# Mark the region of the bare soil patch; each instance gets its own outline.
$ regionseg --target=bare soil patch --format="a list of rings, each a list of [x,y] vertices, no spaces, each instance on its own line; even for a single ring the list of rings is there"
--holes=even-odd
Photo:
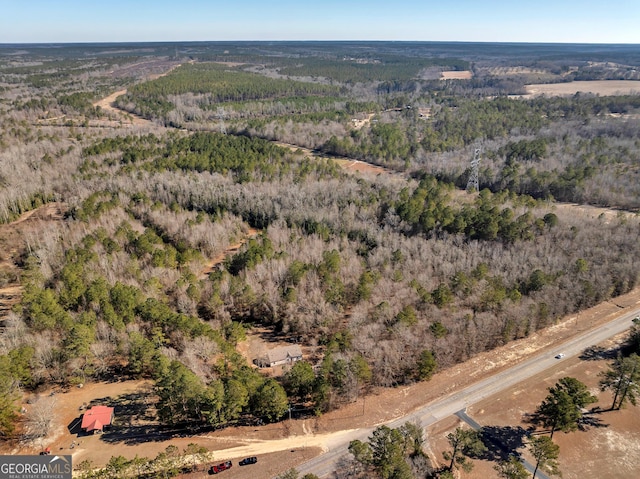
[[[427,119],[431,118],[432,110],[430,107],[420,107],[422,108],[418,108],[419,116],[419,117],[423,119]]]
[[[338,162],[343,169],[348,171],[352,171],[360,173],[365,173],[377,175],[384,174],[389,175],[394,173],[383,167],[375,165],[365,162],[358,160],[339,160]]]
[[[222,61],[217,61],[212,63],[218,63],[219,64],[231,67],[235,67],[244,65],[247,63],[239,62],[234,62],[230,61],[226,62]]]
[[[392,175],[397,173],[383,167],[371,164],[363,161],[340,157],[322,155],[322,154],[305,147],[281,142],[275,142],[276,145],[286,148],[294,152],[302,154],[309,158],[318,158],[329,159],[334,161],[346,171],[353,171],[359,173],[367,173],[376,175],[381,174],[388,174]]]
[[[565,203],[554,203],[553,209],[581,217],[588,218],[601,218],[607,223],[619,217],[627,218],[638,215],[638,212],[631,212],[624,210],[617,210],[613,208],[607,208],[588,205]]]
[[[351,121],[353,129],[358,130],[362,129],[365,126],[370,124],[372,119],[374,118],[376,114],[374,113],[369,113],[366,118],[353,118]]]
[[[442,71],[440,80],[460,79],[464,80],[473,78],[473,72],[466,70],[468,71]]]
[[[258,461],[255,465],[239,466],[237,461],[234,460],[232,469],[224,472],[224,477],[230,479],[255,479],[258,477],[273,478],[283,472],[295,467],[301,463],[309,460],[321,453],[321,449],[308,447],[299,448],[297,444],[294,444],[294,449],[290,449],[273,453],[265,453],[257,456]],[[197,472],[182,475],[177,477],[193,479],[207,478],[212,477],[207,474],[208,465],[202,465]],[[214,460],[208,464],[218,464],[226,459],[220,456],[220,460]]]
[[[596,81],[579,81],[564,83],[540,84],[533,84],[525,86],[527,94],[521,96],[524,98],[529,98],[542,95],[553,96],[568,96],[573,95],[579,92],[586,93],[590,93],[605,96],[636,94],[640,94],[640,81],[632,80],[600,80]]]

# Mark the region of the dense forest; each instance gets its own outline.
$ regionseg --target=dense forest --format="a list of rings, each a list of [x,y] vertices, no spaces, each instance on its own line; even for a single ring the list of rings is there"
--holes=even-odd
[[[278,421],[293,403],[306,414],[320,414],[354,399],[371,388],[429,379],[434,372],[555,323],[562,317],[629,291],[638,285],[640,184],[639,95],[514,98],[534,74],[492,75],[494,51],[439,55],[362,52],[348,45],[301,57],[295,45],[281,54],[258,53],[245,44],[235,49],[191,44],[176,58],[160,47],[155,57],[86,53],[92,59],[52,58],[38,49],[18,55],[0,54],[0,221],[8,224],[45,203],[56,203],[65,216],[29,234],[14,252],[0,247],[0,286],[19,285],[22,298],[0,317],[0,436],[7,438],[20,430],[16,401],[20,388],[30,391],[114,377],[153,379],[158,418],[164,424],[199,423],[213,428],[248,420]],[[236,347],[257,327],[265,327],[281,340],[296,340],[313,353],[277,378],[263,376]],[[149,122],[129,125],[93,104],[125,86],[129,91],[117,99],[118,107]],[[526,68],[545,68],[545,78],[559,79],[576,60],[567,53],[567,60],[526,59]],[[352,174],[342,169],[334,157],[365,161],[388,169],[387,175]],[[480,191],[465,191],[473,149],[481,148]],[[559,207],[558,201],[617,207],[620,213],[595,215]],[[435,72],[472,69],[473,80],[433,80]],[[209,270],[210,261],[244,238],[245,244]],[[593,69],[595,79],[624,75],[619,64],[614,71]],[[586,76],[586,62],[565,81]],[[628,71],[635,69],[637,58],[629,57]]]

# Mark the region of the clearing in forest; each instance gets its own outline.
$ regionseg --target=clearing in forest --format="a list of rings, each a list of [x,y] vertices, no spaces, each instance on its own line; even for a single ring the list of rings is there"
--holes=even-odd
[[[600,80],[596,81],[579,81],[564,83],[540,84],[533,84],[525,86],[527,94],[520,97],[529,98],[542,95],[553,96],[568,96],[573,95],[579,92],[584,93],[589,93],[604,96],[635,94],[640,94],[640,81],[630,80]]]

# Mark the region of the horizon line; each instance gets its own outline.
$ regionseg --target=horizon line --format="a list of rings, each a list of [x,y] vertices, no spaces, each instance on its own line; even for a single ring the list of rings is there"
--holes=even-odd
[[[610,42],[586,42],[582,41],[572,42],[544,41],[511,41],[507,40],[499,41],[473,40],[406,40],[354,39],[308,39],[304,40],[296,39],[282,39],[278,40],[274,39],[249,39],[239,40],[128,40],[80,41],[44,41],[22,42],[4,42],[0,41],[0,46],[51,45],[93,45],[116,44],[150,44],[201,43],[348,43],[435,43],[474,44],[506,44],[529,45],[595,45],[618,46],[640,46],[640,43]]]

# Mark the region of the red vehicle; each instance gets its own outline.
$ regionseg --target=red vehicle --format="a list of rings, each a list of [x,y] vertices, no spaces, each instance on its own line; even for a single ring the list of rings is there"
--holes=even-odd
[[[226,461],[226,462],[211,466],[208,472],[210,475],[219,473],[231,468],[232,466],[232,462],[230,461]]]

